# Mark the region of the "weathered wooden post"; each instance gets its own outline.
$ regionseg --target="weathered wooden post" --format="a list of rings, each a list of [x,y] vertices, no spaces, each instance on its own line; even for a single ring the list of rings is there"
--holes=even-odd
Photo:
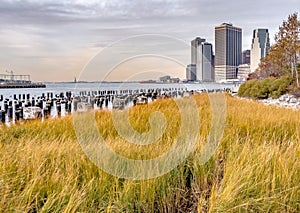
[[[5,111],[4,110],[0,110],[0,117],[1,123],[3,123],[4,124],[6,119],[5,118]]]
[[[21,111],[22,110],[18,109],[16,110],[15,111],[15,120],[16,122],[20,120],[21,116],[20,118]]]
[[[5,115],[7,112],[8,108],[8,104],[7,100],[4,100],[4,107]]]
[[[59,101],[57,104],[57,111],[58,117],[61,117],[61,104]]]
[[[12,106],[8,106],[7,114],[9,119],[12,120],[13,116],[13,107]]]
[[[76,112],[77,111],[78,101],[77,99],[74,99],[73,103],[74,105],[74,111]]]
[[[66,105],[67,106],[66,109],[68,110],[66,110],[68,114],[71,114],[72,108],[72,102],[73,101],[69,100]]]

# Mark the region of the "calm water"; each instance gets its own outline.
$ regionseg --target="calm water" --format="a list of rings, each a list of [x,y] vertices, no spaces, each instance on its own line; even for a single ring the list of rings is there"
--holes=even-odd
[[[93,91],[116,90],[126,90],[149,89],[155,89],[159,88],[161,89],[166,88],[164,89],[175,88],[181,88],[189,90],[216,89],[232,88],[234,86],[231,84],[205,83],[206,84],[173,84],[151,83],[46,83],[46,88],[33,88],[23,89],[25,88],[17,89],[0,89],[0,95],[3,95],[4,98],[12,99],[14,94],[18,95],[21,94],[30,94],[31,97],[37,97],[42,95],[42,93],[46,93],[51,92],[55,94],[53,95],[59,94],[63,92],[71,91],[73,95],[79,95],[79,91]]]
[[[215,83],[197,84],[173,84],[151,83],[47,83],[45,88],[31,88],[23,89],[25,88],[15,89],[0,89],[0,95],[5,99],[13,100],[15,95],[18,99],[20,94],[22,99],[25,95],[26,99],[28,94],[30,95],[30,100],[33,96],[34,98],[41,97],[44,92],[45,97],[49,93],[53,93],[54,97],[63,93],[66,95],[66,92],[71,92],[73,96],[77,96],[81,94],[79,92],[99,94],[98,91],[114,91],[131,90],[135,91],[137,90],[160,89],[169,91],[180,90],[194,91],[220,89],[231,89],[233,86],[233,84],[219,84]],[[51,108],[50,117],[64,116],[68,114],[66,110],[65,104],[61,104],[61,111],[60,116],[58,113],[57,104],[58,103],[54,102],[54,106]],[[5,123],[9,126],[15,122],[15,110],[13,106],[13,116],[10,120],[7,113],[5,115]],[[112,109],[112,99],[101,109],[108,110]],[[0,108],[4,110],[4,101],[0,101]],[[126,107],[130,107],[134,104],[131,102],[126,105]],[[72,102],[71,111],[74,112],[74,104]],[[94,104],[94,109],[99,106]],[[148,98],[148,101],[151,102],[151,98]],[[42,121],[44,118],[43,113],[42,115]],[[44,108],[46,103],[43,103]]]

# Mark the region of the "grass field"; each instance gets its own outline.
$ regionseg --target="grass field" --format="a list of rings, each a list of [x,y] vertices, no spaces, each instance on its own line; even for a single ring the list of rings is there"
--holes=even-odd
[[[200,135],[194,150],[183,163],[167,174],[154,179],[137,181],[118,178],[104,172],[88,159],[77,140],[74,129],[72,117],[48,120],[42,123],[37,121],[8,127],[0,126],[0,212],[193,212],[300,212],[300,111],[266,106],[253,102],[240,100],[227,96],[226,100],[227,106],[226,124],[223,137],[215,153],[205,165],[199,165],[198,160],[210,130],[211,111],[208,96],[203,94],[194,96],[197,102],[201,125],[199,129]],[[140,146],[129,143],[119,136],[113,124],[110,112],[100,111],[96,113],[96,119],[100,133],[112,149],[121,155],[135,159],[145,159],[157,157],[168,151],[178,134],[181,120],[180,113],[174,101],[170,99],[157,101],[145,106],[136,106],[129,110],[130,123],[135,130],[141,133],[150,131],[149,116],[152,112],[159,111],[165,115],[166,123],[166,131],[158,141],[152,145]]]

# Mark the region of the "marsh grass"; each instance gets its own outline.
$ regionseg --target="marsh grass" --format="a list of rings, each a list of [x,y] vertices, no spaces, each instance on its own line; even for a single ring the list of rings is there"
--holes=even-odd
[[[193,211],[204,212],[300,212],[300,112],[288,109],[272,107],[227,97],[227,121],[223,137],[216,152],[205,165],[199,165],[198,160],[210,130],[211,111],[207,95],[195,95],[201,120],[200,135],[195,149],[184,162],[169,173],[158,178],[148,180],[134,181],[115,177],[104,172],[90,161],[84,153],[76,138],[72,117],[60,119],[48,120],[42,123],[37,121],[9,127],[1,126],[0,145],[0,212],[189,212]],[[142,147],[129,143],[119,136],[112,122],[111,112],[99,111],[95,115],[99,131],[110,147],[120,154],[136,159],[144,159],[153,158],[162,154],[168,150],[177,136],[180,122],[180,114],[173,100],[161,100],[145,106],[137,106],[129,110],[130,122],[135,130],[142,133],[150,130],[148,119],[151,112],[159,111],[164,114],[167,122],[167,130],[158,141],[153,144]]]

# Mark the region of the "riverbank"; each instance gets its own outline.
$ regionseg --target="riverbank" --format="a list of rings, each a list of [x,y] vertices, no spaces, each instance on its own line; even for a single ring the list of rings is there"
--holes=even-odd
[[[206,164],[201,166],[198,162],[201,151],[209,133],[211,113],[207,94],[195,95],[201,120],[200,137],[194,151],[186,161],[164,176],[155,179],[140,181],[134,181],[116,178],[104,172],[93,164],[84,154],[76,138],[71,115],[61,119],[47,120],[43,122],[34,122],[8,127],[2,125],[0,137],[0,180],[1,184],[0,191],[1,211],[6,212],[12,211],[33,212],[142,212],[229,212],[247,211],[258,212],[299,212],[300,189],[299,185],[300,179],[300,128],[299,124],[300,112],[282,108],[269,107],[255,102],[248,102],[227,96],[227,120],[223,138],[217,150],[213,156]],[[111,148],[120,154],[135,159],[146,159],[156,157],[166,152],[171,146],[179,131],[180,114],[176,105],[171,99],[163,99],[147,105],[133,107],[129,109],[130,121],[134,129],[140,132],[147,132],[150,127],[147,121],[151,112],[160,111],[165,115],[167,126],[166,132],[158,142],[150,146],[138,147],[126,142],[123,138],[118,135],[112,121],[111,112],[107,111],[97,111],[95,116],[100,133],[105,139]]]
[[[300,98],[297,97],[293,95],[287,94],[285,94],[276,99],[271,98],[265,99],[261,99],[255,100],[250,98],[246,98],[235,96],[233,96],[241,100],[245,100],[257,102],[268,106],[273,106],[285,108],[297,110],[300,110]]]

